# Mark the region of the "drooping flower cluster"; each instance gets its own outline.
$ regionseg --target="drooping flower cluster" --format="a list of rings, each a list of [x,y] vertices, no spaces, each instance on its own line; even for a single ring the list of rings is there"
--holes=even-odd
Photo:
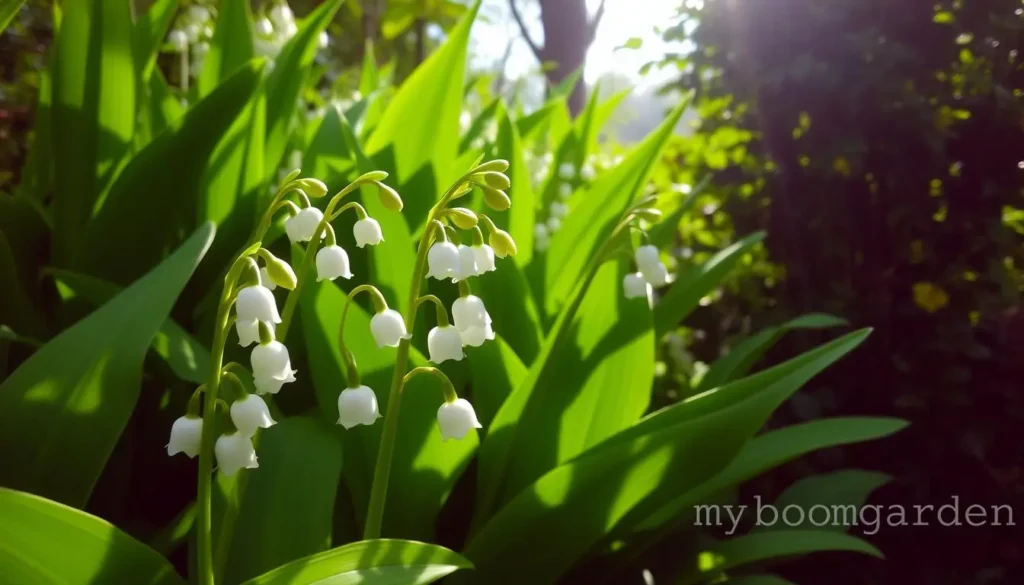
[[[286,43],[298,33],[298,27],[293,13],[286,0],[274,0],[270,6],[263,15],[257,17],[254,28],[254,47],[257,55],[273,58],[279,53]],[[319,49],[325,49],[329,44],[329,37],[326,32],[321,32],[319,39]]]
[[[658,248],[650,244],[644,244],[637,248],[634,254],[634,259],[638,272],[626,274],[623,280],[624,295],[627,299],[640,298],[646,298],[652,303],[653,288],[663,286],[672,281],[667,268],[661,260]]]
[[[196,3],[189,6],[179,14],[167,36],[167,44],[169,50],[181,56],[179,76],[183,91],[187,90],[190,79],[198,78],[200,74],[213,37],[216,14],[216,7]]]
[[[546,211],[546,215],[541,215],[534,227],[534,246],[537,251],[544,252],[550,245],[551,237],[561,229],[563,222],[570,211],[569,202],[577,186],[583,185],[592,181],[595,177],[596,173],[593,163],[588,159],[580,166],[568,161],[560,163],[557,169],[557,173],[550,179],[555,191],[555,200],[551,202]],[[542,178],[547,177],[552,161],[551,153],[547,153],[542,157],[535,157],[535,173],[539,173]]]

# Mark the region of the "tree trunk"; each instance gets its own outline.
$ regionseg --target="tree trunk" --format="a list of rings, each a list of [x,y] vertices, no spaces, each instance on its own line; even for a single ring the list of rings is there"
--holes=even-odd
[[[592,40],[591,25],[588,18],[585,0],[540,0],[541,13],[544,35],[544,45],[542,51],[542,60],[555,62],[558,66],[545,74],[551,85],[555,85],[583,66],[588,48]],[[569,99],[569,107],[573,117],[583,110],[586,98],[585,84],[581,78],[575,87]]]

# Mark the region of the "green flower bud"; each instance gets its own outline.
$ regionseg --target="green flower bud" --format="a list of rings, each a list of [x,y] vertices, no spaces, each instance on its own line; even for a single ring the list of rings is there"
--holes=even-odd
[[[381,182],[374,182],[379,189],[378,193],[381,204],[388,210],[394,212],[401,212],[404,206],[404,203],[399,195],[395,190]]]
[[[328,192],[327,186],[320,180],[313,178],[303,178],[295,181],[296,186],[306,193],[310,198],[319,198],[325,196]]]
[[[448,216],[455,225],[461,229],[472,229],[478,224],[478,216],[472,211],[468,209],[459,207],[447,210]]]
[[[267,274],[275,285],[290,290],[294,290],[297,285],[297,278],[291,266],[286,262],[278,258],[264,248],[259,251],[260,256],[265,260]]]
[[[488,206],[496,211],[504,211],[510,208],[511,202],[507,194],[499,190],[488,185],[479,185],[484,194],[484,198],[485,202]]]
[[[357,178],[356,182],[375,182],[382,181],[388,177],[388,173],[384,171],[376,170],[364,174]]]
[[[491,231],[489,238],[489,244],[494,251],[495,255],[501,258],[508,256],[514,256],[518,253],[515,241],[506,231],[499,229],[495,229]]]
[[[503,172],[509,168],[509,162],[502,159],[496,159],[482,164],[473,169],[472,174],[490,172]]]
[[[505,175],[499,172],[487,172],[483,174],[483,178],[486,184],[497,189],[504,190],[510,188],[511,184],[509,178]]]

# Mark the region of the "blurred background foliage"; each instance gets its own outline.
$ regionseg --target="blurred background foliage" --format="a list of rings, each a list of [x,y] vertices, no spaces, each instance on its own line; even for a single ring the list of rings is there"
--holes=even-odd
[[[686,0],[658,31],[673,50],[644,70],[670,72],[675,78],[661,93],[693,100],[689,127],[672,138],[653,174],[650,190],[671,195],[666,212],[677,221],[671,258],[679,275],[713,257],[718,251],[761,229],[769,235],[749,251],[719,288],[662,340],[652,405],[673,403],[699,390],[708,365],[753,333],[811,312],[829,313],[875,330],[867,344],[831,368],[777,412],[775,426],[838,414],[896,416],[914,423],[896,438],[818,452],[745,485],[743,493],[775,496],[795,479],[844,467],[881,468],[896,478],[870,500],[878,504],[941,505],[957,494],[963,504],[1010,504],[1019,515],[1024,508],[1024,461],[1020,429],[1024,421],[1024,315],[1020,296],[1024,288],[1024,70],[1021,57],[1024,5],[1019,0],[949,1],[900,0]],[[888,557],[886,561],[819,555],[781,571],[797,583],[1010,583],[1024,562],[1020,532],[992,527],[931,527],[886,528],[870,538]],[[328,26],[332,44],[317,56],[318,83],[303,98],[312,113],[333,101],[356,103],[365,51],[397,85],[435,48],[468,7],[453,0],[350,0]],[[18,184],[29,144],[41,69],[52,37],[51,2],[30,0],[0,38],[0,191]],[[588,12],[584,0],[539,1],[544,37],[530,37],[529,27],[520,25],[549,89],[581,66],[603,9]],[[472,72],[464,107],[471,121],[500,94],[521,111],[537,103],[528,79],[505,77],[503,59]],[[785,335],[758,364],[764,368],[819,344],[830,332],[806,328]],[[595,166],[614,159],[634,132],[622,126],[603,135]],[[114,513],[119,524],[144,532],[167,520],[135,509]],[[589,90],[608,98],[621,88],[606,78],[598,88],[577,85],[569,110],[578,114]],[[165,54],[158,63],[175,86],[176,62]],[[292,7],[302,17],[320,2],[293,0]],[[660,107],[633,103],[643,115]],[[131,487],[106,492],[115,501]],[[180,509],[182,501],[169,501],[166,510]],[[553,37],[573,46],[543,43]],[[572,26],[563,38],[549,34]],[[35,323],[17,328],[32,333]]]

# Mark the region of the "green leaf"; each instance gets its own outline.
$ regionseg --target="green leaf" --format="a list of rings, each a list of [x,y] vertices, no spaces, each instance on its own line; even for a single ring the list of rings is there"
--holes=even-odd
[[[862,341],[866,332],[858,332],[816,349],[780,366],[649,416],[570,461],[550,471],[510,501],[469,542],[465,555],[494,583],[553,582],[593,546],[607,537],[618,527],[631,526],[672,500],[680,491],[685,492],[705,482],[721,470],[770,416],[771,412],[804,383]],[[500,430],[493,427],[485,440],[485,447]]]
[[[0,0],[0,33],[2,33],[6,28],[15,15],[19,12],[25,0]]]
[[[328,107],[313,138],[303,156],[302,168],[307,176],[317,177],[330,186],[341,182],[348,173],[342,174],[341,169],[351,169],[356,155],[350,151],[343,127],[342,117],[337,107]]]
[[[683,110],[678,108],[630,154],[620,165],[598,177],[587,194],[566,218],[561,229],[553,235],[546,257],[545,281],[547,292],[544,302],[545,314],[555,314],[582,276],[584,268],[610,234],[616,222],[628,206],[634,202],[644,185],[654,163],[659,157]]]
[[[140,91],[148,82],[156,61],[157,55],[173,19],[178,4],[177,0],[157,0],[149,8],[144,15],[140,17],[133,28],[132,40],[136,72],[136,79],[140,82]]]
[[[643,39],[639,37],[630,37],[624,44],[620,46],[615,49],[616,51],[624,49],[633,50],[640,49],[643,45]]]
[[[211,94],[189,109],[185,115],[136,155],[120,174],[103,207],[87,228],[84,240],[78,242],[80,257],[76,267],[78,271],[120,284],[127,284],[162,258],[166,250],[179,244],[182,233],[189,233],[197,224],[201,182],[211,155],[226,131],[248,102],[259,81],[262,65],[255,62],[238,72]]]
[[[380,75],[377,67],[373,41],[368,38],[365,43],[359,89],[360,94],[365,97],[370,95],[380,87]]]
[[[795,530],[793,531],[750,534],[722,542],[706,553],[714,557],[709,565],[683,576],[679,581],[680,585],[689,585],[713,580],[720,576],[724,576],[728,570],[749,564],[803,555],[815,552],[836,551],[857,552],[883,559],[882,553],[875,547],[863,540],[843,533],[812,530]]]
[[[500,331],[504,339],[524,363],[532,363],[540,350],[542,333],[539,316],[525,275],[512,259],[496,259],[498,269],[487,273],[477,278],[473,284],[475,293],[484,300],[496,331]],[[522,253],[522,243],[517,240],[520,252]]]
[[[419,542],[388,539],[354,542],[353,543],[282,566],[255,579],[246,582],[242,585],[425,585],[461,569],[472,569],[471,563],[456,553],[445,548]]]
[[[40,338],[45,331],[42,319],[18,274],[13,252],[4,233],[0,231],[0,324],[6,325],[21,336]]]
[[[586,147],[586,153],[594,152],[597,148],[599,139],[602,131],[610,120],[612,116],[619,106],[633,91],[632,89],[626,89],[614,94],[606,100],[597,105],[593,117],[592,125],[594,129],[590,134]]]
[[[425,220],[427,212],[440,195],[439,188],[445,188],[463,172],[454,168],[458,153],[458,133],[469,32],[479,8],[479,1],[451,32],[443,45],[433,53],[406,79],[390,102],[365,148],[366,152],[378,162],[387,161],[386,170],[394,171],[393,175],[406,194],[404,212],[414,230]],[[432,186],[422,181],[417,189],[406,188],[426,165],[434,178]]]
[[[476,450],[478,443],[475,432],[458,441],[443,441],[437,426],[436,413],[443,400],[437,381],[426,376],[418,376],[403,389],[400,420],[385,509],[383,533],[407,538],[432,538],[437,515],[444,501]],[[304,287],[300,310],[312,380],[318,404],[325,420],[333,424],[337,419],[337,397],[347,384],[337,341],[345,295],[333,282],[325,281]],[[355,356],[363,383],[374,390],[382,412],[388,408],[390,385],[394,368],[395,348],[377,348],[369,329],[370,314],[356,305],[350,307],[345,330],[345,343]],[[345,470],[344,479],[352,494],[354,509],[360,522],[364,521],[382,425],[360,426],[343,432]],[[427,365],[426,359],[413,348],[410,352],[410,368]]]
[[[496,124],[496,116],[501,102],[500,98],[494,98],[472,122],[470,126],[462,137],[460,143],[458,151],[461,153],[469,149],[476,140],[484,135],[484,131],[490,126]]]
[[[747,252],[764,239],[765,233],[758,232],[721,250],[702,265],[694,267],[684,273],[679,275],[655,308],[655,321],[658,337],[675,328],[697,306],[702,298],[719,285],[737,263]]]
[[[213,239],[214,227],[207,223],[160,265],[91,314],[49,341],[0,384],[0,453],[5,463],[0,469],[0,483],[40,494],[76,507],[84,505],[133,410],[138,396],[145,354],[182,289]]]
[[[227,563],[225,583],[239,583],[286,563],[330,548],[335,499],[342,468],[342,448],[337,427],[322,420],[299,416],[288,418],[260,433],[258,452],[260,472],[250,473],[240,508],[245,511],[238,515]]]
[[[298,101],[306,84],[318,49],[319,35],[328,25],[341,4],[343,0],[327,0],[310,13],[303,21],[294,37],[287,42],[275,60],[273,68],[266,81],[267,102],[266,125],[266,142],[264,164],[265,177],[273,177],[286,151]]]
[[[58,583],[65,585],[90,585],[100,583],[120,583],[138,585],[186,585],[168,561],[153,550],[102,519],[38,496],[0,487],[0,540],[4,545],[0,552],[0,571],[7,585],[40,585]]]
[[[169,318],[160,326],[150,348],[167,362],[173,373],[181,379],[198,384],[206,383],[209,373],[209,351],[183,328]],[[75,294],[96,305],[101,305],[124,290],[116,285],[91,276],[67,270],[50,268],[46,271],[51,274],[64,286]]]
[[[797,506],[806,513],[803,523],[798,524],[788,521],[776,523],[772,526],[757,526],[752,530],[787,529],[807,529],[849,531],[853,524],[844,524],[842,519],[834,512],[840,507],[845,510],[859,509],[864,505],[871,493],[891,480],[891,476],[883,473],[861,470],[841,470],[835,472],[804,477],[790,485],[778,498],[773,505],[782,513],[788,506]],[[812,510],[819,506],[823,507],[832,515],[826,516],[819,512],[812,514]],[[851,510],[851,518],[857,518]],[[828,523],[824,522],[823,518],[828,518]]]
[[[565,101],[563,97],[555,100],[549,100],[540,108],[528,115],[518,117],[516,121],[517,130],[524,141],[533,140],[539,132],[550,125],[551,120],[559,106],[564,107]]]
[[[558,83],[552,86],[548,94],[548,99],[551,100],[562,98],[567,98],[573,91],[575,87],[582,77],[584,68],[580,67],[569,74]]]
[[[496,336],[494,343],[486,343],[479,347],[465,347],[471,373],[472,389],[472,403],[479,419],[483,426],[482,432],[487,432],[494,417],[503,402],[526,377],[527,369],[516,353],[500,336]]]
[[[826,314],[809,314],[794,319],[780,326],[767,328],[742,341],[711,365],[693,393],[699,393],[726,383],[746,373],[761,357],[770,348],[787,332],[794,329],[820,329],[850,325],[846,320]]]
[[[65,266],[81,247],[83,234],[90,222],[95,206],[102,201],[104,192],[108,189],[122,156],[131,144],[136,114],[136,87],[132,40],[131,4],[127,2],[111,2],[104,0],[83,0],[66,4],[55,44],[53,78],[52,143],[57,191],[61,196],[54,199],[54,257]]]
[[[496,112],[496,120],[498,128],[494,157],[509,161],[510,167],[507,173],[511,181],[511,188],[507,191],[513,205],[507,213],[492,214],[493,219],[498,226],[508,231],[517,244],[518,253],[514,261],[521,267],[527,266],[532,258],[533,247],[533,232],[535,221],[536,203],[531,184],[531,175],[523,155],[523,142],[505,107],[502,103]]]
[[[197,85],[199,96],[208,95],[219,84],[254,57],[252,18],[249,0],[224,0],[220,3],[215,30],[209,49],[203,61],[203,66]]]

